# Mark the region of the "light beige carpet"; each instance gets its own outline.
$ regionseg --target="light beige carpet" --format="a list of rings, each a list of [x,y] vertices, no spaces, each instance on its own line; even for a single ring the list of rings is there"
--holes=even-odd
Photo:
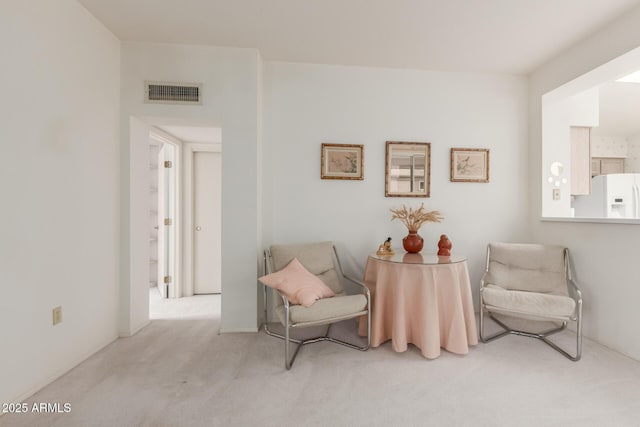
[[[364,353],[326,342],[309,345],[302,349],[291,371],[283,370],[283,341],[263,334],[218,334],[218,314],[199,313],[188,319],[157,319],[134,337],[118,340],[29,399],[27,403],[40,402],[70,403],[72,412],[57,414],[10,414],[0,417],[0,426],[57,426],[61,427],[90,426],[475,426],[640,426],[640,364],[586,339],[583,359],[576,363],[569,361],[542,343],[528,338],[512,336],[474,347],[467,356],[459,356],[445,352],[436,360],[425,360],[413,346],[406,353],[394,353],[389,343]],[[345,322],[336,332],[353,337],[353,322]],[[207,297],[218,311],[220,297]],[[563,343],[569,342],[569,333],[559,337]]]

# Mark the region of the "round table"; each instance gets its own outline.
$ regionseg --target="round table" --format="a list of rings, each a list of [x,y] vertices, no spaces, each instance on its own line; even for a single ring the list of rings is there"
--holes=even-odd
[[[446,257],[431,253],[421,254],[411,254],[402,252],[391,256],[371,254],[368,258],[363,280],[371,292],[372,304],[371,323],[371,346],[376,347],[391,339],[393,351],[406,352],[409,342],[420,349],[423,356],[430,359],[439,357],[441,348],[457,354],[468,354],[469,346],[476,345],[478,341],[474,310],[466,258],[456,254]],[[366,335],[366,318],[360,320],[360,335]]]

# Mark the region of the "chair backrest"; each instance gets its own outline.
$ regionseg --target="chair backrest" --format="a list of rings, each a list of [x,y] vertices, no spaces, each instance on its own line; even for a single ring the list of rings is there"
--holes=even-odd
[[[487,266],[487,272],[485,276],[485,283],[499,286],[505,289],[527,291],[560,295],[568,295],[566,276],[565,255],[566,247],[553,245],[507,243],[492,243],[488,245]]]
[[[289,245],[272,245],[270,249],[273,271],[278,271],[285,267],[295,258],[310,272],[318,277],[336,294],[340,294],[344,292],[333,260],[334,256],[334,250],[331,242],[320,242],[316,243]]]

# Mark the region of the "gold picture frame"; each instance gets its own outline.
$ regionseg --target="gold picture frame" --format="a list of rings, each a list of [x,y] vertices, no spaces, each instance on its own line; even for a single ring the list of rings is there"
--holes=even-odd
[[[485,183],[489,182],[490,162],[490,149],[462,148],[451,148],[450,177],[450,182],[476,182]]]
[[[385,197],[430,197],[430,177],[431,145],[429,142],[408,142],[386,141],[386,149],[385,192]]]
[[[359,180],[364,180],[363,160],[364,154],[364,145],[352,144],[344,144],[322,143],[321,148],[321,179]]]

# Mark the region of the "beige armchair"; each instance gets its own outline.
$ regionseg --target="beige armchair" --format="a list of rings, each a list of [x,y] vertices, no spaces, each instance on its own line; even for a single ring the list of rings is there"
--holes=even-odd
[[[268,325],[269,317],[267,296],[268,288],[264,285],[265,333],[283,339],[285,343],[285,368],[290,369],[299,351],[303,345],[320,341],[329,341],[364,351],[370,347],[370,291],[361,281],[351,278],[344,274],[335,246],[329,242],[296,245],[274,245],[265,251],[265,272],[269,274],[282,270],[295,258],[311,273],[318,277],[336,294],[332,297],[319,299],[308,307],[292,304],[282,292],[274,289],[276,294],[275,315],[284,327],[284,336],[270,330]],[[367,315],[367,328],[366,345],[360,346],[334,338],[329,335],[332,324],[339,321],[358,318]],[[319,325],[328,325],[324,335],[309,339],[295,339],[290,336],[292,330]],[[361,292],[352,296],[346,293],[341,282],[341,277],[355,284]],[[298,344],[292,356],[290,348],[291,342]]]
[[[572,278],[572,274],[568,249],[560,246],[529,244],[490,243],[487,249],[486,270],[481,282],[479,302],[479,325],[481,342],[487,342],[511,334],[535,338],[544,342],[571,360],[576,361],[581,358],[582,348],[582,293]],[[563,330],[570,321],[576,322],[576,348],[575,355],[570,354],[548,339],[549,336]],[[484,333],[484,312],[505,330],[487,338]],[[533,332],[526,326],[538,326],[546,322],[552,324],[552,328],[541,332]],[[510,325],[518,323],[522,326],[517,329]],[[525,323],[519,322],[515,319],[524,319]]]

